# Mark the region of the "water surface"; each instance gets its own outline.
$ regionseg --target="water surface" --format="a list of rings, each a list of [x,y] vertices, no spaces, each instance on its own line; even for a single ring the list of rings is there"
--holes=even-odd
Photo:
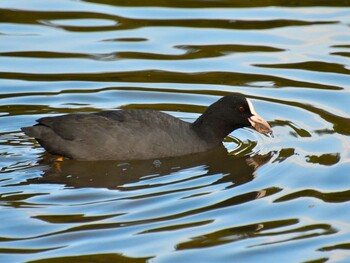
[[[314,1],[204,1],[84,1],[2,0],[0,4],[0,163],[0,257],[2,262],[187,262],[343,262],[350,261],[350,179],[350,118],[350,67],[350,9],[348,0]],[[20,127],[33,125],[38,118],[73,112],[90,112],[121,108],[136,109],[143,108],[163,111],[192,123],[207,106],[222,96],[231,93],[241,93],[252,100],[256,109],[273,127],[274,137],[266,137],[248,128],[235,131],[226,138],[223,147],[205,153],[175,158],[126,162],[81,162],[70,160],[56,162],[32,139],[21,133]]]

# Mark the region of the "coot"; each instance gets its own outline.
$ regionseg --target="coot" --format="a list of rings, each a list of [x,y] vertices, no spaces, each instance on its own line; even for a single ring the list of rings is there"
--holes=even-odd
[[[203,152],[221,145],[224,138],[235,129],[252,126],[261,133],[272,132],[269,124],[255,112],[252,102],[238,94],[232,94],[223,97],[208,107],[204,113],[193,123],[186,122],[165,113],[151,110],[123,110],[105,111],[88,114],[70,114],[53,117],[46,117],[38,119],[36,125],[21,128],[26,134],[36,139],[42,147],[51,153],[78,160],[124,160],[147,159],[178,156],[199,152]]]

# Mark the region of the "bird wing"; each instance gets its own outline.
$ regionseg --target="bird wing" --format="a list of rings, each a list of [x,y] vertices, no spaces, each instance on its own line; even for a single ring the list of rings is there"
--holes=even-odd
[[[122,119],[121,113],[118,121],[117,114],[114,115],[114,119],[112,119],[102,115],[92,114],[70,114],[68,115],[59,116],[53,117],[45,117],[37,120],[39,126],[41,125],[49,128],[56,134],[63,139],[68,140],[83,140],[95,135],[102,131],[104,135],[106,132],[116,126],[120,123]]]

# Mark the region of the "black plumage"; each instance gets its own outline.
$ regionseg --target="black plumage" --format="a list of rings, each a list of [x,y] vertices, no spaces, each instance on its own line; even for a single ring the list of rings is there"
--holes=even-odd
[[[48,152],[74,159],[83,160],[122,160],[147,159],[177,156],[206,151],[220,145],[225,137],[235,129],[252,125],[251,119],[255,112],[249,101],[240,95],[235,94],[223,97],[213,104],[193,123],[186,122],[165,113],[151,110],[125,110],[105,111],[88,114],[70,114],[53,117],[45,117],[37,120],[37,125],[21,128],[26,134],[35,138]]]

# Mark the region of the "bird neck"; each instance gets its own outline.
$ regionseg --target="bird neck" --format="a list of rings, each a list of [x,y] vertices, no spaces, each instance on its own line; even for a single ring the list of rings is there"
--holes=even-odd
[[[191,124],[191,127],[199,137],[205,141],[209,144],[213,146],[220,145],[226,136],[235,129],[226,122],[228,121],[219,117],[221,116],[216,116],[213,112],[207,111],[201,115],[195,122]]]

